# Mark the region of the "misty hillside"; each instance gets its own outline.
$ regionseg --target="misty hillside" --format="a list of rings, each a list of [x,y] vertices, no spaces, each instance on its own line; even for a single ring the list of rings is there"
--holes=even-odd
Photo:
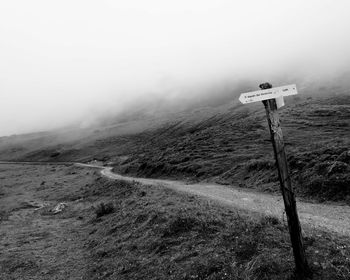
[[[218,183],[258,189],[265,191],[278,191],[277,176],[274,165],[272,148],[263,106],[260,102],[248,105],[242,105],[227,98],[220,101],[206,100],[197,108],[190,107],[182,111],[169,113],[161,112],[150,114],[130,114],[121,121],[106,120],[101,126],[83,129],[73,128],[52,132],[46,132],[0,138],[0,160],[35,161],[73,161],[86,162],[97,160],[113,165],[117,172],[145,177],[161,177],[181,179],[191,181],[213,181]],[[350,156],[349,151],[350,137],[350,96],[341,94],[326,96],[300,96],[287,98],[285,107],[279,110],[285,139],[286,148],[294,184],[299,194],[311,198],[350,202]]]
[[[201,181],[205,180],[268,191],[278,191],[279,186],[273,157],[273,153],[264,110],[260,103],[250,108],[239,105],[233,106],[229,105],[220,107],[206,112],[204,117],[189,121],[183,120],[177,120],[156,130],[135,135],[122,139],[110,139],[99,143],[104,147],[110,141],[120,149],[120,160],[114,165],[117,172],[146,177],[167,177]],[[350,95],[336,97],[289,99],[286,107],[281,110],[281,117],[287,153],[295,187],[300,196],[325,200],[341,200],[350,203],[350,155],[349,151],[350,115]]]

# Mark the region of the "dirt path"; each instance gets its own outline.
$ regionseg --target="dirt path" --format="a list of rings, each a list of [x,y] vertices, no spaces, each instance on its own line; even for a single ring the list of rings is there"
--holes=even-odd
[[[102,175],[111,179],[120,179],[130,181],[136,181],[147,185],[159,185],[179,191],[201,196],[220,203],[224,205],[265,214],[273,215],[285,220],[282,196],[261,193],[242,189],[237,189],[215,184],[186,184],[185,182],[169,180],[140,178],[129,177],[120,175],[112,172],[112,168],[97,165],[76,163],[76,165],[85,167],[102,169],[101,172]],[[298,201],[297,204],[299,216],[303,226],[321,229],[337,233],[343,235],[350,236],[350,207],[345,205],[321,204]]]
[[[112,172],[112,168],[108,167],[101,170],[102,175],[111,179],[120,179],[130,181],[136,181],[147,185],[159,185],[179,191],[201,196],[218,202],[227,206],[233,206],[233,207],[276,216],[282,219],[286,219],[284,215],[284,209],[282,197],[275,195],[266,194],[239,189],[229,188],[221,185],[211,184],[189,184],[179,181],[166,180],[156,179],[138,178],[123,176]],[[299,216],[303,226],[325,230],[348,236],[350,235],[350,207],[337,205],[327,204],[310,203],[298,201],[297,204]],[[85,165],[81,166],[100,168],[99,166]]]

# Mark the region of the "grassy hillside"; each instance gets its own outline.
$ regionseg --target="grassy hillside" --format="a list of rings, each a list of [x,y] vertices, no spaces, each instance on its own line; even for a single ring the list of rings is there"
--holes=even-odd
[[[221,206],[207,200],[175,192],[159,186],[148,186],[120,181],[112,181],[102,178],[93,171],[73,166],[0,165],[1,182],[0,189],[0,250],[0,279],[143,279],[167,279],[186,280],[193,279],[212,280],[227,279],[242,280],[251,279],[288,280],[295,279],[293,270],[294,266],[287,225],[274,216],[262,216],[252,213]],[[350,264],[349,237],[343,237],[309,228],[304,228],[306,253],[314,274],[314,279],[349,279]],[[54,210],[59,203],[64,205],[61,211],[55,214]]]
[[[116,166],[117,171],[139,176],[184,178],[190,180],[206,180],[269,191],[278,190],[277,174],[275,170],[272,147],[266,121],[265,113],[261,103],[256,108],[248,109],[242,106],[230,107],[219,113],[214,114],[194,123],[176,122],[151,132],[130,136],[124,144],[116,139],[115,144],[121,150],[124,157]],[[281,110],[281,117],[287,153],[294,184],[299,194],[308,197],[331,200],[344,200],[350,203],[350,136],[350,96],[343,96],[338,98],[310,99],[300,100],[287,106]]]
[[[116,171],[136,176],[178,178],[193,181],[208,181],[268,191],[278,191],[277,175],[274,165],[273,153],[263,106],[260,102],[244,106],[235,102],[222,105],[208,106],[170,114],[133,120],[118,124],[87,130],[72,140],[58,143],[59,137],[46,140],[41,137],[31,141],[24,141],[19,144],[8,139],[7,146],[0,143],[0,159],[66,161],[88,161],[97,159],[113,165]],[[287,153],[294,185],[299,195],[320,200],[329,200],[350,202],[350,95],[317,96],[319,97],[304,96],[286,99],[286,105],[280,111]],[[15,153],[16,148],[20,151]]]

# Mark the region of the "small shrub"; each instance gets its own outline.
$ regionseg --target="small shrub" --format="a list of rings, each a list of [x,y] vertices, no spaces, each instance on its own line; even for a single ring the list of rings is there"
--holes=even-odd
[[[268,216],[264,216],[261,221],[262,223],[262,224],[266,225],[270,224],[268,225],[277,225],[281,224],[280,219],[279,221],[278,217],[271,215],[266,215]]]
[[[97,218],[101,217],[103,216],[114,212],[115,208],[112,202],[106,203],[106,204],[102,202],[103,203],[98,204],[96,208],[95,206],[95,213]]]
[[[212,234],[218,231],[220,227],[223,227],[224,225],[222,222],[213,220],[209,221],[205,221],[197,217],[176,216],[168,223],[166,227],[163,231],[163,237],[171,237],[180,235],[189,232],[194,231],[199,233],[203,235]]]
[[[269,160],[250,160],[246,165],[246,169],[248,172],[255,171],[265,170],[269,170],[273,169],[275,165],[273,161]]]
[[[0,222],[3,221],[4,221],[8,220],[9,216],[9,213],[5,211],[1,210],[0,211]]]
[[[176,219],[175,219],[169,223],[168,227],[164,230],[163,236],[166,237],[172,236],[190,231],[198,224],[198,222],[195,218],[187,217],[176,217]]]
[[[59,156],[60,154],[60,152],[54,152],[49,156],[53,158]]]

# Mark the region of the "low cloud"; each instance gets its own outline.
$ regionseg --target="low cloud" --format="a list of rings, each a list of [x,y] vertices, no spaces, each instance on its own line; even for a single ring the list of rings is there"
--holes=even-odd
[[[246,81],[257,83],[267,81],[288,82],[297,80],[306,85],[325,80],[331,81],[349,71],[350,51],[349,31],[350,21],[348,14],[350,2],[345,0],[333,1],[276,1],[184,1],[137,0],[127,1],[25,1],[13,0],[0,3],[0,135],[4,135],[56,128],[73,123],[80,123],[84,126],[95,123],[95,118],[112,113],[124,112],[136,104],[157,100],[188,100],[190,95],[211,94],[209,89],[221,84],[232,85],[232,91],[240,89],[239,82]]]

